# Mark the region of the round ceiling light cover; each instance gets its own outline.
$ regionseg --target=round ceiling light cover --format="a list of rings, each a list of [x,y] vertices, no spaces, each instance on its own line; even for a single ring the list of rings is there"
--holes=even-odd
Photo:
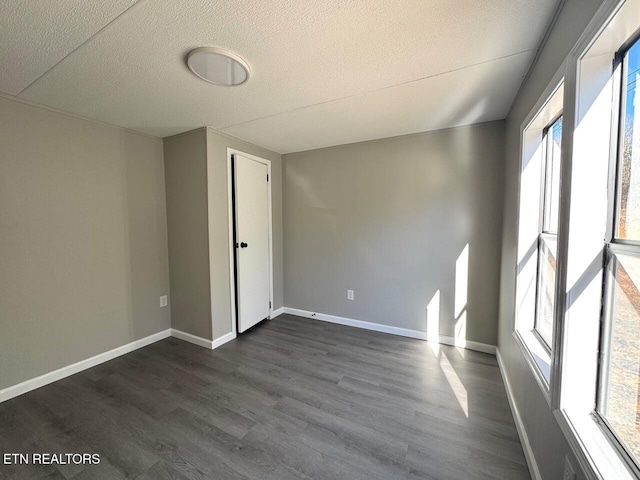
[[[196,75],[204,80],[217,85],[226,86],[234,86],[243,84],[249,79],[249,68],[246,62],[241,58],[235,54],[226,50],[215,47],[202,47],[192,50],[187,57],[187,64],[190,70]]]

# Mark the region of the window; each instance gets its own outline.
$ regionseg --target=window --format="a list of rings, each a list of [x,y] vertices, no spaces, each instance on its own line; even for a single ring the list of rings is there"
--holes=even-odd
[[[586,478],[640,480],[640,95],[637,91],[640,72],[640,0],[607,0],[602,5],[523,125],[521,185],[532,185],[520,194],[516,296],[516,338],[524,348],[525,358],[531,366],[536,357],[525,333],[532,330],[538,344],[551,344],[551,367],[547,395],[550,406]],[[561,76],[565,88],[561,105],[544,114],[543,98],[548,98]],[[562,138],[562,183],[559,188],[554,185],[557,166],[554,149],[561,146],[554,143],[555,129]],[[560,125],[553,125],[560,111],[564,112]],[[561,195],[562,207],[556,210]],[[542,113],[544,120],[535,122]]]
[[[531,113],[523,123],[520,174],[517,262],[516,269],[516,304],[514,337],[522,350],[546,399],[550,402],[551,365],[555,312],[555,308],[560,192],[561,151],[563,128],[564,76],[560,70],[554,77]]]
[[[553,324],[555,300],[558,218],[560,190],[560,170],[562,123],[562,115],[544,130],[543,139],[544,152],[543,157],[543,189],[541,211],[542,212],[538,240],[538,254],[535,329],[547,348],[551,348],[553,333]]]
[[[640,109],[640,91],[636,88],[640,73],[640,40],[618,55],[621,83],[619,108],[618,151],[616,166],[616,193],[610,215],[610,237],[605,249],[606,260],[605,283],[603,298],[603,328],[597,409],[597,413],[625,454],[636,463],[640,465]]]

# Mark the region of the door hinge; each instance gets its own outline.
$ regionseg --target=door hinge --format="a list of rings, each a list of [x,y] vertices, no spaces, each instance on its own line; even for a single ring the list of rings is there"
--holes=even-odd
[[[269,174],[267,174],[267,183],[269,180]]]
[[[271,300],[269,303],[269,307],[271,310],[272,305]]]

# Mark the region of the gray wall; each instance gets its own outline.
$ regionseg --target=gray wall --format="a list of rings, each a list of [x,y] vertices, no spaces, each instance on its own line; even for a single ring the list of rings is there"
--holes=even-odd
[[[274,286],[274,310],[283,306],[282,189],[282,159],[280,155],[207,128],[203,128],[164,139],[170,265],[171,269],[172,324],[173,328],[210,340],[217,339],[232,331],[232,311],[229,252],[228,169],[227,147],[270,160],[272,165],[272,190]]]
[[[230,276],[229,247],[227,147],[266,159],[271,161],[272,175],[272,219],[274,283],[273,287],[274,301],[273,306],[274,310],[283,306],[283,235],[282,206],[282,156],[278,154],[208,128],[207,133],[207,148],[209,175],[209,216],[210,234],[209,245],[212,259],[211,281],[213,296],[213,338],[217,338],[231,331],[231,317]]]
[[[436,292],[440,291],[440,335],[454,336],[456,261],[467,244],[469,248],[469,267],[459,269],[460,281],[468,272],[468,293],[466,339],[496,345],[499,273],[504,152],[504,122],[496,122],[285,155],[284,186],[284,286],[285,306],[421,331],[427,331],[427,306]],[[355,290],[355,301],[346,301],[346,289]]]
[[[206,129],[202,128],[188,133],[164,139],[164,156],[171,287],[170,301],[172,322],[172,328],[204,338],[212,339],[211,305],[210,296],[208,239],[207,166],[207,150]]]
[[[503,242],[501,274],[500,315],[498,344],[513,391],[515,401],[520,412],[543,478],[548,480],[562,478],[564,455],[569,455],[576,469],[578,465],[570,453],[570,449],[519,348],[512,337],[515,311],[514,300],[515,268],[516,260],[518,183],[520,128],[522,123],[541,95],[602,2],[598,0],[567,0],[547,42],[515,102],[507,121],[507,141],[505,179]],[[579,479],[583,477],[579,471]]]
[[[162,140],[57,113],[0,97],[0,286],[0,389],[104,352],[170,327],[170,310],[159,306],[159,295],[169,294],[169,284]]]

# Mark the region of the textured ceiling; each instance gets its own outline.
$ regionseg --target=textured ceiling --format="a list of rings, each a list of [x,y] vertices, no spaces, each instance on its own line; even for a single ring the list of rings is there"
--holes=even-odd
[[[33,0],[29,1],[7,0],[0,0],[0,91],[12,95],[17,95],[80,45],[135,3],[133,0],[104,0],[98,1],[56,0]]]
[[[557,4],[558,0],[299,0],[226,0],[145,0],[73,1],[55,0],[24,2],[0,0],[2,11],[0,38],[0,91],[52,107],[159,136],[167,136],[205,125],[282,153],[499,119],[505,116]],[[191,48],[208,45],[225,47],[241,55],[251,65],[251,78],[247,84],[232,88],[214,86],[199,79],[186,70],[184,57]]]

